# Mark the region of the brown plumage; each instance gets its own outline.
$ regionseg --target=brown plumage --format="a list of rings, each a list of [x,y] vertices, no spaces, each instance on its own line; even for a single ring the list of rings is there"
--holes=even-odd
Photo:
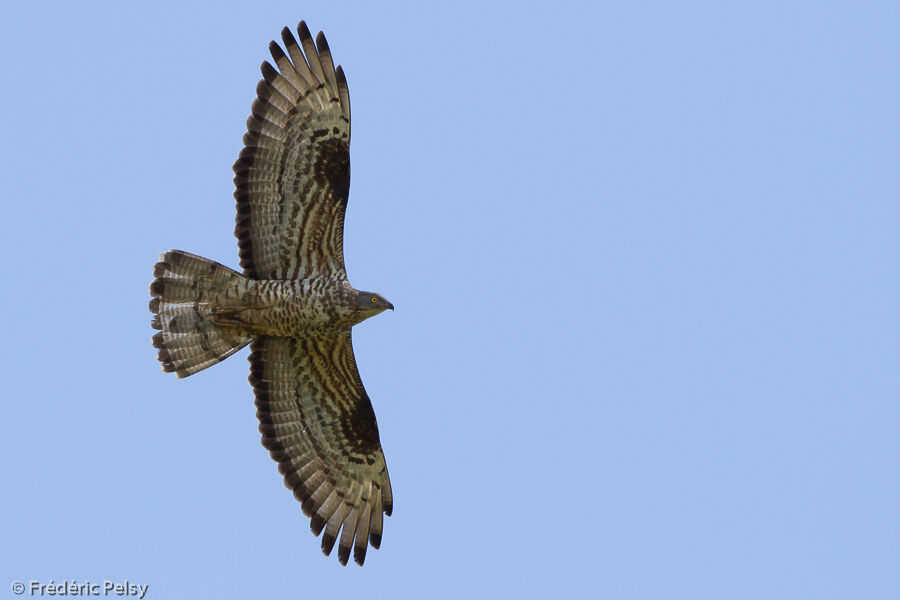
[[[251,343],[249,382],[253,385],[262,440],[310,521],[314,535],[322,534],[322,548],[327,556],[337,542],[339,562],[347,564],[352,549],[354,560],[362,566],[368,545],[379,548],[382,534],[382,514],[392,514],[392,494],[374,412],[359,375],[352,348],[351,326],[394,306],[378,294],[355,290],[348,281],[343,258],[343,225],[349,190],[350,101],[346,80],[340,67],[335,68],[324,35],[320,32],[314,42],[304,21],[297,28],[299,43],[287,27],[282,32],[285,51],[273,41],[269,47],[276,67],[265,61],[241,151],[235,164],[236,234],[243,274],[204,258],[175,249],[161,255],[150,287],[152,326],[160,331],[152,338],[164,370],[183,378],[209,367]]]

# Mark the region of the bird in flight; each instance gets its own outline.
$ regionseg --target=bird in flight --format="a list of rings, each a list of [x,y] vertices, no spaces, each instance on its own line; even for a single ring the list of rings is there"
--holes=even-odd
[[[275,65],[265,61],[239,157],[233,165],[237,214],[235,231],[243,274],[205,258],[174,249],[161,255],[150,286],[153,338],[163,370],[184,378],[209,367],[251,344],[249,383],[253,386],[262,441],[308,518],[326,556],[338,542],[338,560],[346,566],[352,548],[355,562],[364,564],[368,544],[379,549],[382,535],[382,514],[392,514],[392,492],[372,405],[360,379],[352,346],[351,327],[394,306],[380,294],[355,289],[348,281],[343,254],[343,225],[349,190],[350,103],[347,82],[341,67],[335,68],[325,36],[320,32],[314,41],[304,21],[299,22],[296,39],[289,28],[282,29],[283,49],[273,40],[269,48]]]

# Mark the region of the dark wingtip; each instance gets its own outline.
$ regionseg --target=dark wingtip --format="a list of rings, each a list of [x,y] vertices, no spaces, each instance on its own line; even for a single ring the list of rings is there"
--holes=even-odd
[[[382,533],[371,533],[369,537],[369,541],[373,548],[378,549],[380,548],[382,537]]]
[[[365,561],[367,551],[367,547],[364,543],[363,545],[354,547],[354,553],[353,551],[354,560],[358,565],[363,566]]]
[[[297,45],[296,40],[292,32],[289,27],[284,27],[281,32],[281,36],[286,48],[290,49],[292,47]]]
[[[334,546],[336,540],[335,536],[326,531],[322,537],[321,547],[322,551],[325,556],[330,556]]]
[[[320,53],[326,52],[330,51],[328,45],[324,32],[319,31],[316,37],[316,46]]]
[[[301,20],[297,27],[297,32],[302,42],[305,39],[313,39],[305,21],[306,20]]]
[[[304,489],[303,494],[305,496],[301,501],[301,510],[306,516],[311,518],[314,514],[314,510],[316,509],[315,502],[311,495],[306,494],[306,492]]]
[[[316,536],[320,535],[326,523],[326,521],[320,516],[316,514],[311,517],[310,527],[312,532]]]
[[[273,41],[270,41],[269,48],[270,53],[276,62],[281,58],[285,56],[284,52],[277,42]]]
[[[338,559],[341,564],[345,566],[348,564],[350,555],[350,546],[346,545],[340,544],[338,550]]]
[[[267,83],[272,83],[276,78],[278,74],[276,69],[267,61],[263,61],[260,67],[263,77]]]

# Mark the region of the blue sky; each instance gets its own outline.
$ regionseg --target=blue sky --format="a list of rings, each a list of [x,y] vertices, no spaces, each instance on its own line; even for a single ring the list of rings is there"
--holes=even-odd
[[[566,598],[896,598],[900,592],[900,444],[900,318],[900,177],[900,8],[890,2],[620,3],[93,3],[17,4],[1,37],[4,221],[5,402],[1,402],[0,581],[128,581],[150,585],[147,598],[456,597]],[[160,373],[150,339],[147,285],[158,253],[176,247],[237,267],[231,173],[269,40],[301,19],[326,32],[335,58],[347,72],[353,108],[352,183],[345,238],[349,274],[355,287],[382,292],[398,309],[356,327],[354,341],[361,374],[374,404],[394,489],[395,514],[385,522],[384,542],[361,569],[324,556],[259,440],[245,351],[185,381]]]

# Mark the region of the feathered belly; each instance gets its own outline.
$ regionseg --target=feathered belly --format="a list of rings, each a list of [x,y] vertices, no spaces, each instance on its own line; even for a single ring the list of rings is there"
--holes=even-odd
[[[213,315],[218,324],[244,331],[253,335],[288,336],[300,336],[308,332],[345,327],[350,311],[343,308],[339,291],[319,280],[280,281],[266,280],[249,280],[243,292],[230,299],[224,299],[220,306],[213,309]]]

